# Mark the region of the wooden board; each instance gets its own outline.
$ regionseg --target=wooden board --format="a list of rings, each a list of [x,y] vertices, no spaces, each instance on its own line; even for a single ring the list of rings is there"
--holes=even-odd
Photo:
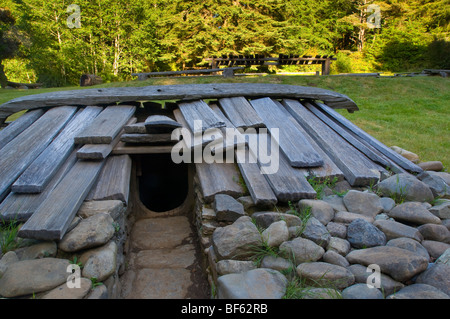
[[[417,173],[421,173],[423,170],[418,166],[413,163],[397,153],[379,141],[365,132],[341,115],[335,111],[328,107],[322,103],[317,103],[318,108],[332,118],[338,123],[369,144],[404,169],[411,172]]]
[[[255,109],[258,114],[263,120],[272,136],[274,136],[274,131],[278,129],[279,135],[279,140],[278,142],[282,152],[285,155],[291,166],[299,168],[310,167],[316,167],[321,166],[325,163],[322,158],[312,146],[306,138],[290,121],[286,119],[284,114],[270,98],[261,98],[263,99],[252,100],[251,104]]]
[[[281,102],[291,114],[316,142],[328,155],[344,174],[348,182],[353,186],[365,186],[376,183],[379,178],[379,172],[375,172],[377,166],[369,160],[355,148],[349,144],[302,105],[299,101],[286,99]]]
[[[86,161],[78,160],[72,168],[36,210],[34,213],[22,227],[19,231],[18,236],[24,238],[31,238],[43,240],[61,240],[97,178],[105,161]]]
[[[231,122],[235,127],[245,129],[251,127],[256,128],[265,126],[262,120],[255,111],[246,98],[242,97],[233,97],[227,98],[219,99],[219,103],[224,113]]]
[[[124,132],[128,134],[143,134],[147,133],[147,132],[144,121],[139,123],[137,123],[129,125],[128,124],[124,126]]]
[[[348,96],[335,92],[319,88],[290,85],[255,83],[212,83],[214,84],[176,85],[169,85],[138,87],[99,88],[79,90],[61,91],[26,96],[10,100],[0,106],[0,118],[5,118],[21,110],[64,105],[90,105],[109,104],[119,102],[130,102],[139,100],[186,100],[223,98],[241,96],[248,98],[268,97],[275,98],[304,99],[319,100],[333,108],[345,108],[351,112],[359,110],[357,106]]]
[[[110,144],[86,144],[77,152],[77,156],[79,159],[100,160],[106,159],[119,142],[121,136],[124,132],[124,128],[113,140]],[[127,125],[132,125],[138,120],[134,117],[128,121]]]
[[[210,164],[206,163],[195,163],[197,173],[205,202],[210,203],[213,201],[216,194],[226,194],[236,198],[244,195],[244,190],[241,184],[239,182],[241,177],[235,163],[214,163]]]
[[[73,166],[77,160],[76,155],[76,150],[74,150],[48,184],[42,192],[38,194],[21,194],[12,192],[0,203],[0,218],[7,220],[26,221],[36,210],[45,199]]]
[[[122,129],[125,124],[130,120],[134,113],[136,108],[135,106],[123,105],[113,105],[105,108],[95,119],[92,123],[80,132],[74,137],[75,144],[110,144]]]
[[[44,114],[44,110],[40,109],[29,111],[27,112],[11,123],[5,128],[0,131],[0,149],[2,148],[27,128],[33,124],[38,118]]]
[[[131,157],[126,155],[109,156],[105,164],[95,185],[86,198],[86,200],[121,200],[126,205],[128,205],[129,190],[132,162]]]
[[[75,113],[77,109],[77,107],[56,107],[49,110],[13,140],[3,147],[1,151],[0,162],[0,201],[4,198],[14,182],[22,173],[39,155],[50,143],[53,139],[66,124]]]
[[[102,107],[90,106],[80,110],[64,128],[61,132],[52,142],[31,164],[16,181],[11,188],[12,192],[23,193],[40,193],[51,179],[74,149],[74,145],[73,140],[74,136],[94,121],[95,117],[102,111]]]
[[[175,143],[178,141],[176,140],[172,140],[172,134],[170,133],[163,133],[159,134],[122,134],[120,139],[122,142],[129,143],[143,143],[141,144],[148,143]]]
[[[144,124],[146,129],[146,133],[169,133],[173,131],[173,130],[182,126],[181,124],[164,115],[151,115],[145,120]]]
[[[170,153],[172,150],[173,146],[171,144],[170,146],[164,145],[130,145],[120,141],[112,151],[111,154],[115,155],[132,154],[151,154],[166,153]]]
[[[189,128],[194,134],[205,131],[209,129],[216,128],[220,128],[225,126],[225,124],[211,109],[203,100],[196,100],[198,101],[186,102],[182,102],[178,104],[181,112]]]

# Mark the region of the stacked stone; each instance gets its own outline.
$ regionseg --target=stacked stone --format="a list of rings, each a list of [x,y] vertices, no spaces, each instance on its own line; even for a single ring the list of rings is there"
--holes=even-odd
[[[250,197],[235,198],[224,194],[217,195],[211,205],[204,204],[198,194],[196,209],[199,233],[209,264],[209,279],[216,292],[215,298],[288,298],[293,282],[298,278],[303,284],[303,298],[388,299],[450,299],[450,202],[448,193],[436,193],[437,185],[446,191],[450,174],[425,172],[422,176],[433,176],[428,179],[405,174],[398,174],[386,179],[369,189],[353,189],[345,181],[337,184],[334,190],[342,195],[335,195],[332,191],[320,200],[300,200],[296,206],[296,212],[309,212],[310,218],[302,219],[289,207],[276,207],[275,211],[254,206]]]
[[[120,293],[119,279],[120,271],[123,271],[123,259],[122,248],[125,238],[125,216],[126,209],[121,201],[115,200],[85,202],[81,207],[64,237],[58,242],[42,242],[34,240],[28,240],[27,246],[5,253],[0,260],[0,296],[8,298],[27,297],[42,299],[98,299],[117,298]]]

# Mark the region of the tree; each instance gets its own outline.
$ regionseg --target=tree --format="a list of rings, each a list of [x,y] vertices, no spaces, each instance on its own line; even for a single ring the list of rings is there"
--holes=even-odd
[[[19,48],[20,42],[17,32],[14,28],[15,20],[10,10],[6,8],[0,8],[0,84],[3,89],[8,85],[8,81],[3,68],[2,60],[14,58],[17,54]]]

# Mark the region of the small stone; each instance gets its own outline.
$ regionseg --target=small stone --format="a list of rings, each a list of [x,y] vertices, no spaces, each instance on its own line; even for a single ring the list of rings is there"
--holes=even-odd
[[[380,197],[380,202],[383,207],[383,211],[384,213],[388,213],[394,208],[396,204],[394,200],[392,198],[386,197],[382,197],[381,199]]]
[[[230,260],[220,260],[219,262],[218,260],[216,267],[218,275],[224,275],[234,273],[240,273],[248,271],[257,268],[254,262],[250,261]]]
[[[446,219],[442,220],[442,225],[446,226],[448,230],[449,229],[450,231],[450,219]]]
[[[417,229],[413,227],[397,222],[389,220],[377,220],[372,224],[380,229],[386,236],[386,239],[389,240],[396,238],[402,237],[411,238],[420,242],[423,240],[423,237]]]
[[[99,281],[103,281],[113,274],[115,272],[117,265],[117,245],[112,241],[107,244],[101,247],[89,250],[84,253],[80,257],[80,261],[83,266],[82,272],[82,276],[89,278],[95,278]]]
[[[104,283],[93,288],[86,297],[86,299],[108,299],[108,290]]]
[[[434,258],[439,258],[449,247],[450,249],[450,244],[445,243],[437,241],[429,240],[423,240],[421,243],[427,250],[430,256]]]
[[[312,241],[308,239],[298,237],[291,241],[287,241],[281,244],[279,247],[280,256],[289,259],[293,257],[296,265],[306,262],[313,262],[318,260],[322,257],[325,252],[323,248]]]
[[[216,212],[212,209],[204,207],[202,207],[201,216],[203,220],[211,221],[215,221],[216,219]]]
[[[407,202],[397,206],[391,210],[388,214],[391,218],[393,218],[397,221],[411,223],[419,225],[430,223],[437,224],[441,224],[440,219],[430,212],[419,202]]]
[[[344,239],[347,237],[347,227],[346,225],[342,223],[331,222],[327,224],[327,229],[331,236],[336,237],[338,237]]]
[[[224,194],[216,194],[214,200],[214,209],[216,213],[216,217],[218,221],[225,221],[234,222],[239,218],[245,215],[245,213],[243,205],[231,196]]]
[[[310,263],[302,263],[297,266],[297,274],[301,277],[306,279],[306,283],[319,284],[330,286],[330,285],[334,288],[341,289],[345,288],[353,284],[355,280],[354,275],[348,270],[344,267],[323,262],[312,262]]]
[[[273,212],[257,212],[251,215],[251,217],[255,220],[256,225],[260,227],[265,228],[269,227],[270,224],[277,221],[284,220],[286,223],[288,227],[297,226],[302,226],[302,222],[300,218],[297,216],[292,214]]]
[[[369,284],[372,286],[373,284],[370,280],[369,276],[373,275],[373,271],[367,267],[359,264],[353,264],[346,268],[352,272],[355,277],[356,283],[362,283],[366,285]],[[405,286],[405,285],[400,282],[394,280],[390,277],[385,274],[381,273],[380,276],[380,286],[385,295],[389,295],[399,290]]]
[[[332,206],[335,211],[336,212],[343,211],[347,211],[347,209],[343,201],[343,198],[337,195],[329,195],[331,196],[326,196],[321,200],[327,203],[331,206]]]
[[[91,288],[92,284],[91,280],[83,277],[78,279],[79,286],[72,287],[70,288],[67,283],[65,283],[53,289],[41,297],[41,299],[83,299],[87,294]]]
[[[401,198],[407,201],[428,202],[432,202],[434,198],[433,194],[428,185],[419,180],[415,177],[408,174],[403,173],[401,174],[397,174],[390,177],[377,184],[376,188],[383,196],[390,197],[397,196],[395,197]]]
[[[447,201],[437,205],[430,208],[429,207],[429,211],[436,216],[442,219],[450,219],[450,201]]]
[[[340,211],[335,214],[334,222],[341,223],[347,225],[357,219],[363,219],[370,223],[374,223],[374,218],[360,214],[349,212],[344,211]]]
[[[249,209],[256,206],[256,205],[253,200],[251,196],[243,196],[238,198],[237,197],[237,201],[241,203],[243,206],[245,210]]]
[[[340,266],[344,267],[348,267],[350,265],[348,261],[347,261],[345,257],[332,250],[329,250],[325,252],[325,253],[322,257],[322,259],[324,262]]]
[[[279,272],[272,269],[258,268],[247,272],[235,274],[230,274],[219,277],[217,283],[217,295],[219,299],[280,299],[285,295],[287,284],[287,279]]]
[[[314,217],[310,217],[307,222],[301,236],[302,237],[310,240],[322,247],[325,248],[327,247],[330,240],[331,236],[326,228],[319,220]]]
[[[358,248],[366,248],[385,245],[386,241],[386,237],[384,233],[375,226],[368,222],[362,219],[357,219],[350,223],[347,229],[347,239],[353,247]]]
[[[19,259],[17,255],[14,251],[9,251],[5,253],[0,260],[0,279],[6,271],[9,265],[18,261],[19,261]]]
[[[443,170],[443,166],[442,162],[438,161],[430,161],[426,162],[422,162],[417,165],[425,171],[434,171],[438,172]]]
[[[435,263],[437,264],[441,263],[450,266],[450,248],[448,248],[436,261]]]
[[[428,265],[428,260],[425,258],[407,250],[395,247],[387,246],[379,246],[377,247],[355,250],[349,253],[346,257],[351,264],[359,263],[368,266],[372,264],[377,264],[380,268],[382,273],[388,274],[394,279],[398,281],[404,282],[410,279],[415,275],[420,273],[426,269]]]
[[[366,284],[359,283],[346,288],[342,291],[342,298],[345,299],[383,299],[383,295],[379,289],[373,288],[370,287]]]
[[[350,190],[343,198],[344,203],[348,211],[354,213],[361,214],[368,217],[374,218],[375,216],[383,211],[383,207],[380,201],[380,198],[375,194],[367,192],[363,192],[352,190]]]
[[[334,251],[339,254],[343,256],[346,256],[349,252],[351,248],[350,242],[346,240],[338,237],[331,237],[330,241],[327,247],[328,252],[329,250]]]
[[[422,235],[425,240],[431,240],[438,241],[446,243],[450,243],[450,232],[446,227],[442,225],[430,224],[425,224],[420,226],[419,225],[418,229]]]
[[[282,271],[287,271],[293,268],[293,266],[291,262],[285,258],[272,256],[273,255],[268,255],[263,258],[261,262],[261,268],[267,268],[274,269],[281,272]]]
[[[77,215],[84,219],[85,219],[99,213],[106,213],[110,215],[115,220],[117,220],[123,212],[124,208],[123,202],[119,200],[104,200],[100,201],[84,201],[77,213]]]
[[[427,284],[432,286],[440,290],[446,294],[450,296],[450,268],[448,265],[439,263],[440,264],[435,264],[431,267],[426,270],[417,277],[416,282],[417,283]]]
[[[13,264],[14,266],[8,267],[5,273],[0,279],[0,295],[7,298],[21,296],[46,291],[54,288],[60,285],[66,281],[69,274],[67,271],[68,266],[70,265],[68,260],[53,258],[41,258],[43,259],[26,260],[20,261]]]
[[[397,146],[392,146],[391,149],[406,158],[412,162],[416,164],[420,162],[420,159],[418,155],[414,153],[407,150],[401,148]]]
[[[394,294],[388,296],[386,299],[409,299],[407,300],[414,299],[450,299],[449,296],[438,289],[432,286],[425,284],[416,283],[412,285],[405,287],[399,291]]]
[[[289,239],[292,239],[297,237],[300,236],[303,229],[301,226],[290,226],[292,227],[288,227],[289,235]]]
[[[57,252],[57,244],[54,242],[43,242],[25,248],[21,253],[20,259],[22,260],[26,260],[42,258],[51,257],[55,257]]]
[[[312,216],[313,216],[318,220],[324,225],[327,225],[334,217],[334,210],[332,206],[326,202],[321,200],[301,199],[298,204],[300,210],[305,210],[309,209]]]
[[[282,220],[277,222],[272,223],[269,227],[262,232],[262,237],[269,247],[278,247],[280,244],[289,239],[289,231],[287,225],[285,221]]]
[[[430,256],[428,252],[425,247],[424,247],[417,241],[413,239],[409,238],[401,237],[402,238],[397,238],[389,240],[386,244],[386,246],[389,246],[396,247],[408,250],[424,257],[428,260],[430,260]]]
[[[108,213],[99,213],[83,220],[71,231],[65,235],[59,243],[58,247],[65,252],[72,252],[103,245],[111,239],[115,232],[113,224],[114,220]]]
[[[434,196],[434,197],[449,198],[450,200],[450,187],[442,177],[441,178],[442,174],[437,172],[427,171],[429,172],[424,172],[418,175],[417,178],[427,185],[428,185],[432,192]]]

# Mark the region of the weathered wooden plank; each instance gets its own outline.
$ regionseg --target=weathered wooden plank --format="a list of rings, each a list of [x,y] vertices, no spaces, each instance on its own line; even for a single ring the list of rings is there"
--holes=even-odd
[[[64,128],[60,133],[50,144],[31,164],[15,182],[10,189],[14,192],[21,193],[37,193],[41,192],[74,149],[73,139],[78,133],[94,121],[95,117],[102,111],[102,107],[93,106],[89,106],[80,110]]]
[[[348,96],[335,92],[319,88],[290,85],[255,83],[216,83],[212,84],[180,85],[170,85],[138,87],[129,87],[75,90],[54,92],[25,96],[8,101],[0,106],[0,118],[8,116],[22,110],[71,104],[76,105],[90,105],[109,104],[119,102],[130,102],[138,100],[180,100],[211,99],[241,96],[248,98],[268,97],[275,98],[306,99],[319,100],[333,108],[345,108],[351,112],[359,110],[357,106]]]
[[[291,114],[302,126],[316,142],[328,155],[344,174],[348,182],[353,186],[366,186],[370,184],[375,184],[379,178],[379,172],[375,172],[376,166],[361,153],[349,144],[329,127],[303,106],[299,101],[286,99],[281,102]]]
[[[176,140],[172,140],[172,134],[170,133],[162,133],[158,134],[122,134],[121,138],[119,139],[123,142],[130,143],[175,143],[178,141]]]
[[[151,115],[145,120],[144,124],[146,129],[146,133],[169,133],[173,131],[173,130],[182,126],[181,124],[166,116],[162,115]]]
[[[132,162],[131,158],[127,155],[120,155],[116,156],[109,156],[105,164],[95,185],[86,198],[86,200],[121,200],[126,205],[128,205],[129,189],[131,172]]]
[[[77,107],[65,107],[54,108],[49,110],[37,120],[27,129],[25,130],[14,139],[2,148],[2,156],[0,156],[0,201],[4,198],[14,182],[22,173],[39,155],[49,144],[75,113]]]
[[[7,220],[26,221],[36,210],[45,199],[73,166],[77,160],[76,155],[76,150],[74,150],[51,180],[46,186],[42,192],[37,194],[21,194],[12,192],[0,203],[0,215],[3,220]]]
[[[213,201],[216,194],[226,194],[236,198],[243,196],[244,190],[241,184],[239,182],[241,177],[235,163],[196,163],[196,169],[202,192],[205,202],[210,203]]]
[[[256,128],[265,126],[262,119],[261,119],[247,100],[246,98],[242,97],[233,97],[227,98],[219,99],[219,103],[224,113],[232,123],[236,127],[245,129],[251,127]]]
[[[421,168],[402,156],[397,153],[376,139],[365,132],[350,121],[335,111],[328,107],[322,103],[317,103],[318,108],[332,118],[338,123],[353,133],[360,138],[368,143],[387,157],[400,166],[404,169],[408,171],[416,173],[420,173],[423,171]]]
[[[290,121],[286,121],[284,114],[270,98],[261,98],[263,99],[252,100],[251,104],[259,115],[263,120],[271,134],[273,137],[274,130],[278,130],[279,134],[279,140],[278,142],[281,150],[288,160],[291,166],[299,168],[310,167],[316,167],[321,166],[325,163],[321,157],[305,137]]]
[[[76,214],[96,180],[98,175],[103,167],[104,161],[86,161],[78,160],[72,168],[41,204],[34,213],[20,229],[18,235],[23,238],[31,238],[45,240],[59,240],[63,237]]]
[[[113,105],[107,107],[96,117],[94,121],[75,136],[74,140],[76,144],[110,144],[122,129],[125,124],[130,120],[134,113],[136,108],[135,106],[125,105]]]
[[[119,142],[122,134],[124,133],[124,128],[113,140],[110,144],[86,144],[78,150],[77,154],[77,158],[82,159],[95,160],[99,160],[106,159],[108,156]],[[128,121],[127,125],[132,125],[138,120],[134,117]]]
[[[2,148],[27,128],[33,124],[38,118],[44,114],[44,110],[40,109],[29,111],[27,112],[11,123],[5,128],[0,131],[0,149]]]
[[[138,123],[137,123],[129,125],[125,125],[123,128],[125,133],[130,134],[143,134],[147,133],[146,127],[144,122],[140,122]]]
[[[174,147],[171,145],[129,145],[123,142],[119,142],[116,146],[112,151],[111,154],[113,155],[136,154],[151,154],[166,153],[170,153]]]
[[[187,102],[182,102],[178,103],[181,112],[189,128],[194,134],[205,131],[212,128],[220,128],[225,126],[225,124],[210,108],[202,99],[197,101]]]

